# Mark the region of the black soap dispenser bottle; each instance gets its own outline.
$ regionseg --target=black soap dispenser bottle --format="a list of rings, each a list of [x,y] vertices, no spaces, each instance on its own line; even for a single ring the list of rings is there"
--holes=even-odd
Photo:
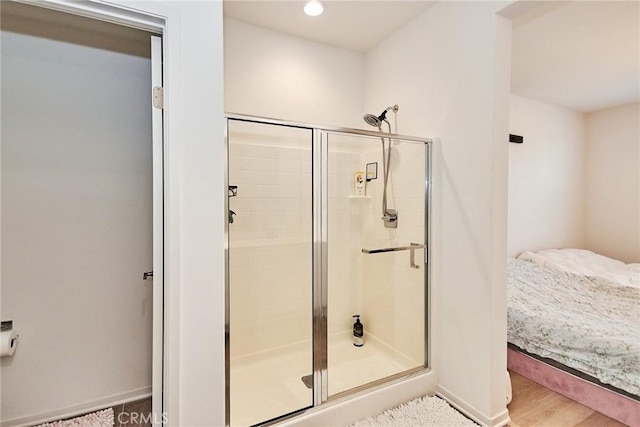
[[[357,347],[362,347],[364,343],[363,336],[364,338],[364,327],[360,320],[360,315],[354,315],[353,317],[357,319],[353,325],[353,345]]]

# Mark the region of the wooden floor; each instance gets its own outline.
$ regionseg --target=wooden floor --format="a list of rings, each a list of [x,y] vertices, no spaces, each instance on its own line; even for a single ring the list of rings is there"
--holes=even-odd
[[[508,406],[511,422],[510,427],[531,427],[535,426],[546,427],[624,427],[625,425],[567,398],[515,373],[510,372],[512,385],[512,401]]]

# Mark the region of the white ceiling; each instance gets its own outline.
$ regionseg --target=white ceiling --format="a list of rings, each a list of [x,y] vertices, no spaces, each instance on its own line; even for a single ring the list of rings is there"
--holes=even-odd
[[[582,112],[588,112],[640,101],[640,1],[544,1],[543,2],[513,20],[512,55],[512,93]],[[224,13],[227,17],[319,42],[360,52],[367,52],[411,20],[432,6],[437,1],[324,0],[328,7],[324,15],[313,18],[302,13],[303,1],[281,1],[259,0],[250,1],[224,0]]]
[[[640,1],[556,1],[547,2],[514,19],[512,38],[512,93],[582,112],[589,112],[640,101]]]
[[[241,0],[224,0],[223,5],[225,16],[245,22],[319,42],[360,52],[367,52],[436,2],[419,0],[407,1],[349,0],[322,0],[328,7],[323,15],[316,17],[306,16],[302,10],[306,1],[294,0],[282,1],[260,0],[247,1]]]

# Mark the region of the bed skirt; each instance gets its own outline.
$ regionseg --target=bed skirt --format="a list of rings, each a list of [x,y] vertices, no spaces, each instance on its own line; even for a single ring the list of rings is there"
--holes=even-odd
[[[550,365],[527,354],[510,345],[508,349],[507,360],[508,369],[590,408],[631,427],[640,427],[640,402],[634,398],[614,391],[579,377],[573,374]]]

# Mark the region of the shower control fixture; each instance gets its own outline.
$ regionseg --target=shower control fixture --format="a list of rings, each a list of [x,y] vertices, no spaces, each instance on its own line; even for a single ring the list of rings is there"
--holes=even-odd
[[[385,213],[384,214],[381,219],[385,222],[384,223],[385,227],[390,228],[397,228],[397,218],[398,220],[397,210],[393,209],[386,209]]]
[[[398,213],[396,209],[387,209],[387,189],[390,165],[391,143],[391,138],[386,138],[382,136],[380,137],[382,144],[383,176],[382,219],[386,228],[397,228]],[[384,121],[387,125],[389,134],[391,134],[391,126],[386,117],[387,112],[392,111],[396,114],[399,108],[397,104],[386,108],[378,117],[372,114],[365,114],[363,117],[365,122],[370,125],[378,128],[379,131],[382,132],[382,124]],[[385,139],[388,140],[388,146],[387,148]]]

